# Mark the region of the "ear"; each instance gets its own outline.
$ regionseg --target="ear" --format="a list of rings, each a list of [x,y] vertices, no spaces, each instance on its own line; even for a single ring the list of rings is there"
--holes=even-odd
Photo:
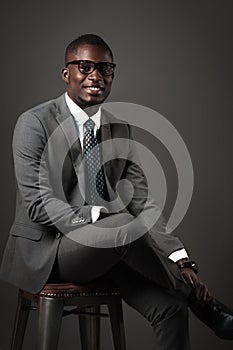
[[[65,67],[63,67],[61,71],[62,78],[65,83],[68,83],[69,73],[69,69]]]

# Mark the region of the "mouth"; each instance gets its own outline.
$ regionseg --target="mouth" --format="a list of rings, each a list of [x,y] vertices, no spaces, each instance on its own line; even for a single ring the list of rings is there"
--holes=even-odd
[[[97,96],[95,95],[100,95],[103,90],[103,87],[101,86],[84,86],[85,91],[89,94],[93,95]]]

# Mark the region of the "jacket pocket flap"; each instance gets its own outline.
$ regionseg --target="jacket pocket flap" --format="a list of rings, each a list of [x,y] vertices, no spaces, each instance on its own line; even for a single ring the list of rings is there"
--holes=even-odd
[[[43,234],[44,230],[37,229],[33,227],[29,226],[22,225],[18,224],[15,224],[11,227],[10,234],[13,236],[21,237],[33,240],[35,241],[40,240]]]

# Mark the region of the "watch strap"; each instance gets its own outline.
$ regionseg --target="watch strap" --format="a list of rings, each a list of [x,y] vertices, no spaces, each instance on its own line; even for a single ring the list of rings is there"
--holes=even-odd
[[[193,270],[197,275],[198,271],[198,268],[196,263],[194,262],[196,261],[186,261],[178,265],[179,269],[182,270],[184,268],[189,268]]]

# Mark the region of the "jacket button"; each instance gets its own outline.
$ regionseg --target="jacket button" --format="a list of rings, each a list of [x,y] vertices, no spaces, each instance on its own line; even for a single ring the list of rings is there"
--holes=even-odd
[[[58,240],[61,236],[61,233],[59,232],[56,233],[56,237]]]

